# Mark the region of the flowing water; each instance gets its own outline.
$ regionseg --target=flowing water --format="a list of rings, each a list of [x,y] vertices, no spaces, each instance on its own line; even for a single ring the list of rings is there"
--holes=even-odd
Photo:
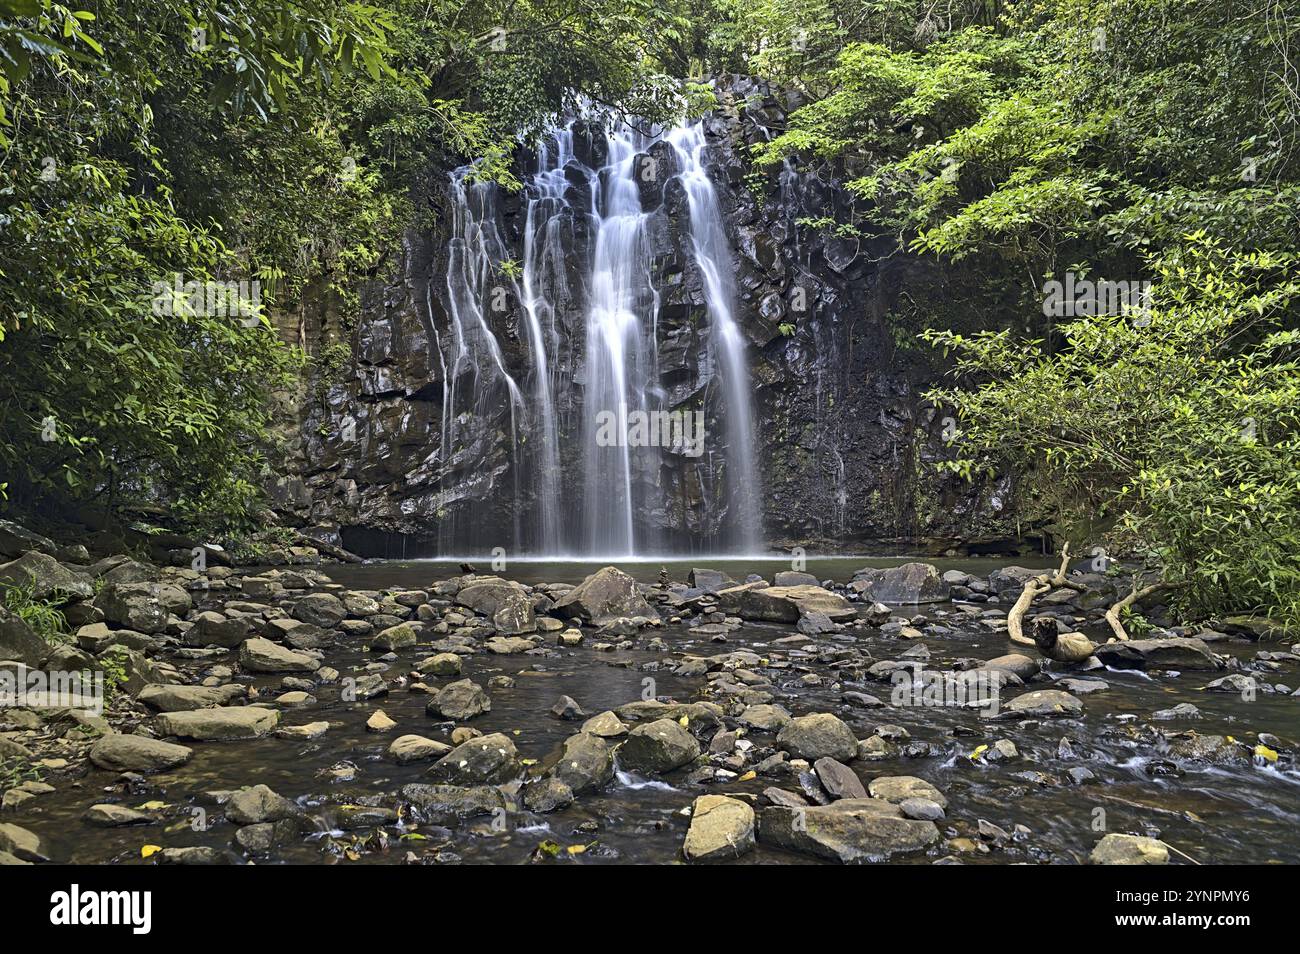
[[[588,166],[575,153],[575,123],[552,130],[538,146],[533,174],[526,178],[520,262],[515,262],[497,186],[473,181],[472,167],[456,170],[449,191],[453,211],[445,293],[451,334],[442,336],[434,326],[439,365],[444,371],[442,433],[444,490],[468,479],[461,462],[491,439],[493,411],[508,404],[509,478],[480,489],[480,497],[507,494],[516,521],[512,553],[631,555],[660,552],[673,542],[643,516],[666,510],[668,503],[662,472],[669,454],[678,466],[695,466],[710,514],[721,515],[722,531],[705,541],[717,552],[752,553],[762,549],[761,483],[753,444],[752,386],[736,314],[733,255],[715,190],[706,169],[707,146],[701,125],[683,125],[669,130],[612,124],[601,133],[583,125],[581,135],[602,137],[599,167]],[[656,421],[662,414],[693,415],[697,409],[673,406],[659,376],[661,291],[665,264],[653,255],[649,229],[655,216],[663,217],[659,200],[647,199],[643,184],[658,175],[656,143],[667,143],[686,200],[692,264],[701,277],[708,345],[698,371],[722,433],[705,435],[705,449],[697,463],[682,465],[680,444],[648,441],[660,428],[635,435],[639,421]],[[482,500],[447,502],[446,514],[439,514],[439,553],[450,554],[474,539]],[[527,352],[521,386],[507,368],[499,336],[511,301],[520,302],[520,336]],[[577,308],[585,315],[578,354],[561,331],[562,314]],[[561,409],[580,403],[580,413],[568,420]],[[580,481],[566,472],[569,461],[581,468]],[[666,426],[684,430],[683,417]]]
[[[924,643],[938,668],[1010,652],[1006,637],[983,630],[956,605],[930,605],[916,609],[951,629],[914,642],[871,635],[815,638],[777,645],[792,626],[748,622],[720,645],[672,623],[652,632],[669,644],[668,652],[636,648],[603,652],[586,645],[545,656],[478,654],[465,659],[464,675],[483,685],[496,674],[514,678],[512,688],[491,688],[492,710],[469,723],[477,730],[510,734],[523,758],[540,759],[579,726],[548,714],[557,697],[567,693],[591,715],[641,698],[649,677],[658,695],[684,701],[712,699],[707,678],[675,676],[664,660],[752,649],[762,657],[787,656],[790,668],[763,669],[781,704],[795,712],[834,711],[863,739],[884,723],[903,728],[926,752],[898,751],[884,761],[853,763],[861,778],[914,774],[938,786],[949,802],[942,843],[930,852],[894,860],[926,864],[953,852],[969,863],[1071,863],[1083,861],[1104,831],[1150,833],[1200,863],[1298,863],[1300,852],[1293,835],[1300,818],[1300,776],[1293,764],[1243,760],[1221,766],[1171,758],[1149,734],[1152,712],[1189,701],[1202,711],[1196,722],[1151,724],[1253,741],[1257,732],[1273,732],[1294,747],[1300,731],[1294,698],[1260,694],[1254,702],[1200,690],[1213,673],[1147,674],[1105,670],[1086,674],[1109,683],[1108,690],[1084,696],[1082,719],[990,723],[968,709],[902,706],[865,710],[844,705],[842,691],[859,690],[890,700],[889,683],[840,681],[835,654],[848,645],[889,660]],[[511,812],[504,827],[483,816],[445,829],[432,824],[391,826],[382,838],[371,827],[344,831],[337,823],[338,805],[392,804],[403,784],[430,780],[427,763],[397,766],[383,756],[392,738],[410,732],[446,738],[425,711],[427,695],[399,690],[367,702],[344,702],[334,687],[320,686],[317,706],[283,712],[282,725],[327,720],[332,728],[315,743],[268,739],[225,743],[195,743],[192,762],[123,791],[111,773],[92,770],[77,781],[55,779],[57,790],[26,806],[11,819],[45,837],[57,861],[139,863],[143,844],[228,846],[236,826],[222,820],[215,793],[261,782],[297,801],[321,829],[276,849],[273,861],[339,864],[352,848],[355,864],[400,864],[410,850],[423,862],[524,863],[545,839],[582,851],[559,856],[566,863],[677,861],[689,821],[681,812],[704,792],[760,794],[769,785],[799,791],[798,780],[784,776],[697,786],[680,770],[650,781],[623,772],[607,787],[556,813]],[[332,577],[349,586],[426,584],[445,575],[438,564],[418,563],[330,567]],[[150,826],[100,830],[85,825],[79,817],[91,803],[117,799],[130,806],[161,801],[165,820]],[[575,582],[591,571],[591,563],[514,564],[505,576]],[[973,851],[981,818],[1009,831],[1022,824],[1028,832],[1005,848]],[[375,667],[377,657],[344,640],[327,659],[345,674]],[[1022,758],[997,764],[968,757],[976,748],[1004,738],[1014,741]],[[814,859],[758,845],[741,863],[811,863]],[[364,721],[380,708],[399,724],[391,734],[367,733]],[[427,653],[418,647],[401,652],[386,674],[391,680]],[[817,573],[844,579],[864,559],[821,563]],[[747,570],[771,574],[771,562],[709,564],[735,574]],[[1234,642],[1212,647],[1248,661],[1260,647]],[[624,568],[652,579],[659,565],[636,562]],[[280,677],[257,676],[253,683],[274,696]],[[1067,773],[1086,767],[1096,778],[1079,786]],[[969,571],[985,571],[992,561],[959,561]],[[209,827],[194,831],[195,809],[204,809]],[[755,745],[771,746],[771,736],[751,732]],[[1275,678],[1294,681],[1294,666]]]

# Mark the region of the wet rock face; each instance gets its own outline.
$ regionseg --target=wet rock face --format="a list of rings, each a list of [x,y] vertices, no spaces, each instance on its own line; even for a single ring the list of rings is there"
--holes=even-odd
[[[934,287],[944,276],[882,240],[849,241],[798,223],[803,219],[865,220],[827,168],[810,174],[794,163],[754,170],[747,150],[786,126],[787,97],[750,79],[730,77],[719,82],[720,109],[704,120],[708,167],[733,253],[736,321],[745,340],[755,406],[754,455],[761,474],[764,535],[774,543],[852,550],[871,540],[946,547],[959,538],[1005,536],[1015,524],[1010,479],[968,485],[930,473],[926,465],[944,454],[944,416],[919,397],[937,375],[927,348],[912,343],[915,331],[897,331],[898,302],[917,289]],[[474,363],[452,363],[454,293],[446,279],[456,251],[446,170],[434,170],[416,189],[436,224],[428,231],[411,230],[391,255],[387,275],[364,292],[357,315],[338,316],[326,301],[307,317],[306,338],[327,369],[288,403],[287,457],[271,488],[278,512],[326,541],[379,557],[466,551],[466,544],[537,547],[524,528],[535,526],[538,412],[531,398],[534,366],[528,320],[517,282],[503,281],[504,295],[481,310],[499,346],[501,366],[519,386],[526,412],[513,412],[507,384],[493,385]],[[712,358],[704,281],[692,257],[689,203],[671,146],[661,141],[635,159],[658,313],[654,323],[660,388],[669,407],[703,411],[710,442],[723,441],[723,393]],[[553,304],[549,375],[560,383],[554,410],[564,485],[562,523],[577,527],[586,507],[581,479],[586,427],[588,264],[593,253],[590,182],[581,166],[604,162],[605,138],[578,128],[563,196],[570,205],[549,223],[566,253],[539,275],[537,292]],[[710,454],[696,461],[667,449],[633,478],[649,497],[663,502],[638,513],[638,537],[679,548],[720,539],[729,519]],[[528,214],[526,196],[498,194],[485,213],[513,262],[524,261]],[[525,153],[516,172],[526,181],[537,159]],[[482,393],[471,410],[463,397]]]

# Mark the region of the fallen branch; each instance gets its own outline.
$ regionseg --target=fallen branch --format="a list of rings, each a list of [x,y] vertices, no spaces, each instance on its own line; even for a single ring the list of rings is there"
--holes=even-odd
[[[1027,580],[1021,593],[1008,615],[1008,631],[1011,641],[1023,645],[1036,645],[1033,639],[1025,636],[1023,632],[1023,617],[1036,597],[1055,588],[1064,587],[1080,592],[1087,588],[1081,584],[1068,579],[1066,575],[1069,559],[1069,544],[1067,540],[1061,550],[1061,562],[1059,568],[1053,573],[1045,572]]]
[[[1130,592],[1127,596],[1113,604],[1105,613],[1105,618],[1115,635],[1115,639],[1126,642],[1130,638],[1121,621],[1121,616],[1124,611],[1156,592],[1180,588],[1184,583],[1161,582],[1150,584],[1139,589],[1140,580],[1135,577]]]

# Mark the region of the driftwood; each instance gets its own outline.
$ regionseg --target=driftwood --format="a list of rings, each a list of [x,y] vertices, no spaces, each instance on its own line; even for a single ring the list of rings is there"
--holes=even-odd
[[[1068,579],[1066,575],[1069,559],[1069,541],[1061,549],[1061,564],[1056,571],[1042,573],[1026,581],[1024,588],[1008,615],[1008,631],[1011,641],[1023,645],[1036,645],[1034,640],[1023,633],[1023,618],[1036,597],[1056,588],[1063,587],[1081,592],[1087,588],[1080,583]]]
[[[1139,588],[1140,580],[1135,576],[1130,594],[1113,604],[1106,610],[1105,617],[1114,634],[1114,638],[1120,641],[1127,641],[1129,636],[1121,621],[1121,616],[1125,610],[1157,592],[1179,588],[1183,583],[1158,582]]]

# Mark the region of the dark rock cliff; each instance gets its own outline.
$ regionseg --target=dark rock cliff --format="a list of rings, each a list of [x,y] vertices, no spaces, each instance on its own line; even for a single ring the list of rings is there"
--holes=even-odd
[[[708,164],[734,251],[736,318],[748,340],[765,536],[773,547],[804,546],[810,551],[997,549],[1016,531],[1012,481],[1004,478],[972,484],[939,475],[930,465],[943,454],[942,413],[928,407],[920,394],[940,371],[929,349],[906,338],[890,322],[901,298],[941,280],[935,268],[899,251],[886,239],[860,243],[800,224],[802,219],[863,217],[827,173],[802,175],[791,165],[753,172],[747,149],[782,129],[789,100],[747,79],[732,79],[720,87],[721,107],[704,120],[709,149]],[[530,545],[527,532],[536,457],[527,452],[530,420],[513,420],[509,396],[479,382],[475,412],[457,414],[449,443],[443,405],[450,386],[445,358],[449,331],[448,242],[451,216],[444,171],[419,189],[436,225],[427,231],[411,230],[394,256],[388,280],[371,286],[356,317],[319,317],[304,337],[318,354],[331,354],[295,401],[273,492],[280,516],[322,537],[372,555],[418,555]],[[717,405],[701,280],[688,249],[686,201],[667,144],[650,146],[648,174],[640,177],[655,265],[658,372],[666,406],[703,409],[712,421]],[[556,303],[557,348],[552,359],[566,519],[581,510],[580,442],[571,438],[582,423],[586,259],[592,238],[590,221],[575,214],[561,223],[570,256],[547,280],[547,297]],[[727,518],[716,489],[718,467],[665,452],[636,477],[663,503],[639,514],[646,532],[665,550],[708,550]],[[508,295],[498,308],[483,309],[509,372],[521,383],[529,376],[528,342],[520,305]],[[526,208],[524,196],[502,193],[489,214],[512,255],[522,248]],[[600,136],[577,137],[574,150],[600,151]],[[523,155],[521,177],[533,158]]]

